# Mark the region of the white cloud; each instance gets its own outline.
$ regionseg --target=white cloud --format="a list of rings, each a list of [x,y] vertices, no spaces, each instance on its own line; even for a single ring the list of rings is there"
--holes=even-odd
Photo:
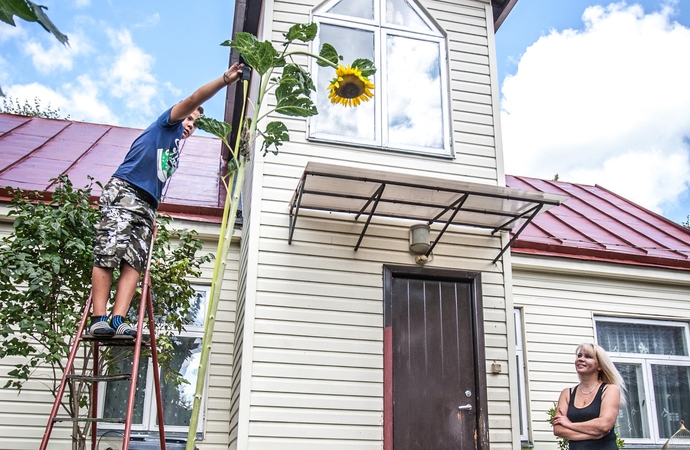
[[[109,86],[110,94],[117,98],[123,98],[127,108],[133,111],[135,115],[144,116],[149,116],[155,108],[156,112],[162,106],[157,102],[152,101],[158,96],[158,82],[151,72],[154,58],[142,50],[132,41],[131,34],[126,30],[117,32],[110,29],[108,33],[111,45],[117,53],[115,60],[104,72],[104,76]]]
[[[60,43],[51,36],[46,37],[48,44],[45,48],[42,43],[36,40],[32,39],[23,44],[23,51],[32,58],[32,62],[37,71],[43,74],[50,74],[58,70],[69,71],[73,69],[75,57],[91,53],[92,47],[88,39],[79,33],[69,33],[69,47]]]
[[[0,86],[8,82],[9,78],[9,73],[8,75],[7,68],[9,67],[9,63],[3,58],[0,55]]]
[[[16,26],[12,26],[3,22],[0,22],[0,43],[1,43],[24,36],[26,34],[24,30],[21,25],[21,21],[15,20]]]
[[[511,174],[551,178],[557,173],[562,180],[580,183],[599,184],[650,209],[661,212],[664,206],[674,204],[690,186],[690,146],[686,139],[690,133],[690,60],[682,55],[690,55],[690,30],[673,21],[673,7],[668,4],[658,12],[645,14],[640,5],[617,4],[591,7],[583,13],[584,30],[552,31],[527,49],[520,61],[515,75],[506,77],[502,89],[502,125],[506,171]]]
[[[155,13],[147,17],[142,21],[131,26],[134,28],[151,28],[157,26],[160,22],[160,17],[159,13]]]
[[[90,6],[91,2],[90,0],[75,0],[74,3],[77,8],[83,8],[89,6]]]
[[[69,114],[72,120],[111,124],[118,125],[118,119],[110,110],[106,104],[99,99],[100,93],[98,86],[86,75],[78,76],[76,82],[63,85],[57,90],[51,88],[38,83],[34,83],[23,85],[12,85],[7,88],[6,94],[22,104],[27,100],[33,105],[35,97],[39,99],[41,107],[49,107],[54,110],[59,108],[63,114]]]

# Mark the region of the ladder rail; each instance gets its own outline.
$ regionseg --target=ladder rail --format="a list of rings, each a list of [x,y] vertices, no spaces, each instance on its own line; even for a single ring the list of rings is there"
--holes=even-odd
[[[159,434],[161,445],[161,450],[166,450],[164,431],[161,394],[157,353],[157,349],[155,341],[155,326],[153,317],[152,298],[150,287],[150,266],[153,253],[153,248],[157,234],[157,226],[154,224],[143,280],[139,311],[132,369],[132,378],[130,382],[127,404],[127,412],[125,420],[125,427],[122,450],[128,450],[131,433],[131,426],[132,422],[138,375],[138,370],[140,359],[143,335],[144,316],[148,309],[149,321],[149,333],[151,341],[152,362],[154,366],[153,370],[157,402],[159,417],[158,415]]]
[[[95,380],[91,386],[91,417],[95,418],[98,414],[98,406],[99,382]],[[93,376],[96,377],[100,376],[100,345],[98,341],[94,341],[93,344]],[[91,438],[92,450],[96,450],[97,446],[97,433],[98,425],[96,421],[91,423]]]
[[[155,333],[151,331],[150,336],[152,353],[153,373],[157,404],[157,413],[159,428],[160,450],[166,450],[165,434],[164,427],[164,418],[162,398],[162,393],[160,380],[160,376],[157,347]],[[150,288],[150,280],[148,272],[145,277],[145,281],[148,281],[144,289],[149,288],[148,293],[149,300],[147,303],[149,323],[149,329],[154,331],[155,327],[154,318],[152,296]]]
[[[92,294],[90,294],[87,300],[83,315],[79,325],[78,330],[71,348],[60,385],[56,394],[55,399],[41,443],[39,450],[46,450],[48,442],[50,438],[57,413],[67,384],[67,378],[71,369],[74,365],[74,361],[79,348],[79,344],[88,318],[91,307],[92,299]]]

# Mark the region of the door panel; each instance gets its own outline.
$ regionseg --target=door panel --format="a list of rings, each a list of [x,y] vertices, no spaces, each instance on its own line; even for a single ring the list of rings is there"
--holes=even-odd
[[[388,339],[386,364],[393,366],[384,372],[392,386],[392,401],[386,402],[391,428],[384,438],[384,448],[388,450],[416,450],[475,449],[480,448],[478,413],[482,410],[478,395],[477,344],[474,301],[474,281],[470,279],[452,279],[389,274],[385,284],[387,290],[384,317]],[[459,410],[458,406],[468,406],[472,408]]]

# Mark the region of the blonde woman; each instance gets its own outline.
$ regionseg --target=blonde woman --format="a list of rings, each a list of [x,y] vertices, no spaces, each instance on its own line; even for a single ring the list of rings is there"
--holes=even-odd
[[[617,450],[616,437],[614,429],[622,399],[624,384],[622,378],[606,353],[599,345],[585,343],[577,346],[575,366],[580,382],[576,387],[564,389],[560,395],[553,423],[554,435],[569,440],[570,450]]]

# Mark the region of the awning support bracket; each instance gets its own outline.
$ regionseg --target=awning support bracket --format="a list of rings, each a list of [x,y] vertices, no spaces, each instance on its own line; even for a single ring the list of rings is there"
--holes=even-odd
[[[386,185],[385,183],[382,183],[372,196],[356,216],[355,220],[360,216],[372,201],[374,201],[373,205],[363,229],[355,246],[354,251],[357,251],[365,234],[383,193]]]
[[[461,195],[457,200],[452,203],[441,212],[438,214],[433,218],[426,223],[429,225],[431,225],[450,210],[456,207],[457,203],[460,202],[464,203],[468,197],[468,194],[464,193],[466,194]]]
[[[524,216],[531,212],[529,219],[524,222],[519,229],[502,249],[492,262],[492,264],[496,264],[497,260],[502,256],[518,237],[520,234],[526,227],[536,216],[544,205],[544,203],[539,203],[532,208],[532,209],[525,212]],[[497,228],[491,233],[493,234],[501,228]],[[506,224],[504,226],[517,219],[515,218],[510,221]]]
[[[429,256],[440,239],[446,230],[453,221],[455,217],[462,208],[463,205],[469,196],[470,195],[466,193],[459,199],[454,203],[454,209],[455,209],[453,213],[437,236],[436,238],[425,254],[425,256]],[[447,208],[441,215],[450,210],[453,205]],[[434,220],[441,216],[439,214]],[[433,223],[432,220],[429,224]]]
[[[306,177],[306,173],[301,179],[297,188],[295,197],[291,203],[290,211],[289,234],[288,240],[288,244],[291,244],[298,214],[304,189]]]

